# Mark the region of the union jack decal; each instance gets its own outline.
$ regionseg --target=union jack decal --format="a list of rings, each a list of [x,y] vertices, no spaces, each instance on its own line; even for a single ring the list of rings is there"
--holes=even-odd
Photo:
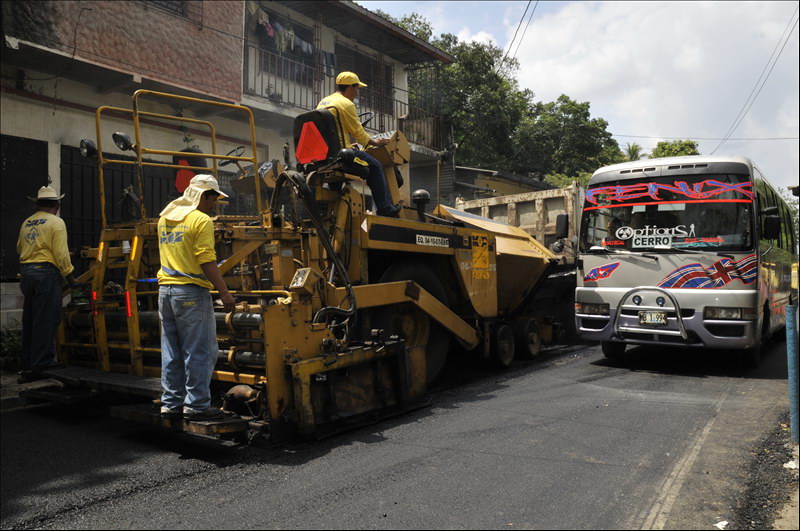
[[[689,264],[681,267],[668,274],[658,285],[658,287],[671,288],[720,288],[737,279],[746,284],[753,282],[757,276],[757,263],[756,254],[751,254],[735,262],[725,257],[706,268],[700,263]]]
[[[584,282],[592,282],[600,280],[609,278],[613,273],[619,266],[621,262],[613,262],[615,263],[608,264],[591,269],[584,277]]]

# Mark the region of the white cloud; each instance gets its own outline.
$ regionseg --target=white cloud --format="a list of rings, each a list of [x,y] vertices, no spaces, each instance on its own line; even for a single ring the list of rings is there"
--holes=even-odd
[[[457,34],[458,40],[464,42],[477,42],[485,44],[490,44],[497,45],[497,39],[492,34],[485,31],[479,31],[473,34],[467,27],[463,27]]]
[[[565,4],[560,10],[535,16],[516,57],[521,65],[518,76],[521,86],[532,89],[540,101],[551,101],[563,93],[579,101],[591,101],[592,116],[607,119],[612,133],[685,138],[722,137],[743,105],[798,3],[794,2],[617,2],[587,3]],[[798,136],[798,32],[797,28],[760,95],[733,136],[739,138]],[[754,159],[779,186],[798,183],[798,141],[781,141],[728,141],[717,153],[746,155]],[[630,140],[652,148],[658,139],[618,138],[621,146]],[[711,153],[719,141],[700,141],[700,152]]]
[[[518,36],[526,34],[517,54],[520,86],[531,89],[539,100],[552,101],[563,93],[576,100],[591,102],[592,116],[606,119],[612,133],[650,136],[659,138],[617,138],[621,145],[634,141],[648,149],[667,137],[699,138],[724,136],[758,79],[798,3],[774,1],[746,2],[547,2],[540,2],[527,33],[523,24]],[[456,33],[461,40],[485,42],[494,41],[499,48],[507,49],[527,4],[523,2],[414,2],[364,2],[400,16],[417,11],[433,23],[435,33]],[[797,27],[761,93],[733,136],[737,138],[797,137],[800,84],[798,42]],[[727,141],[716,153],[748,155],[779,185],[797,184],[800,167],[798,141]],[[700,140],[700,152],[708,154],[719,144],[718,140]]]

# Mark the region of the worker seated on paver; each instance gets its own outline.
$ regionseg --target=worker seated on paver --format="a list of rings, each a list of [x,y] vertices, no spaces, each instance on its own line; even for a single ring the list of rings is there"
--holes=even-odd
[[[359,122],[354,101],[358,97],[360,88],[368,85],[361,83],[356,74],[351,72],[342,72],[336,77],[337,91],[321,100],[316,109],[335,108],[341,147],[349,146],[348,137],[352,136],[361,146],[382,146],[390,143],[388,138],[377,139],[370,137]],[[360,165],[369,167],[369,174],[366,179],[374,200],[378,216],[397,217],[401,208],[399,204],[392,204],[382,166],[379,161],[363,150],[354,150],[356,158],[350,165]],[[351,172],[346,165],[344,170],[349,173],[361,174],[355,167]]]

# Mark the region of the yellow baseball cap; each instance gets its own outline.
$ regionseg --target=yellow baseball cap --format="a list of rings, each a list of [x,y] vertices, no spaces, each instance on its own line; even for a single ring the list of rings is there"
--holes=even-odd
[[[357,84],[361,87],[366,87],[367,85],[361,82],[357,75],[352,72],[341,72],[336,79],[336,85],[352,85]]]

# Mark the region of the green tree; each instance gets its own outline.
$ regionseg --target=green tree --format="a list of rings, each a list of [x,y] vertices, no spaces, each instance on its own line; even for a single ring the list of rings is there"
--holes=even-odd
[[[432,42],[433,32],[433,27],[431,23],[421,15],[417,13],[412,13],[404,16],[398,19],[379,9],[375,13],[415,35],[415,36],[428,42]]]
[[[627,143],[624,152],[626,162],[627,161],[636,161],[641,159],[643,155],[642,152],[642,147],[636,143]]]
[[[571,176],[563,174],[549,174],[545,176],[543,180],[548,183],[559,188],[564,188],[570,186],[573,181],[577,181],[580,186],[586,187],[592,174],[591,172],[579,172],[577,175]]]
[[[800,220],[799,216],[800,212],[798,197],[794,196],[788,189],[779,187],[777,189],[779,193],[786,202],[788,206],[794,226],[795,233],[796,237],[800,237]]]
[[[607,130],[608,124],[604,119],[590,117],[590,102],[577,102],[562,94],[555,102],[534,104],[516,132],[513,139],[516,150],[514,159],[511,163],[511,170],[519,173],[530,174],[537,178],[541,178],[547,175],[559,174],[577,177],[581,173],[591,173],[601,166],[624,161],[624,156],[618,144]]]
[[[660,141],[653,150],[649,157],[654,158],[679,156],[700,155],[698,148],[698,142],[691,140],[676,140],[672,141]]]
[[[537,179],[548,177],[550,183],[563,182],[567,185],[574,180],[583,181],[598,167],[626,160],[623,152],[607,130],[608,124],[604,119],[591,117],[589,102],[575,102],[565,95],[550,103],[534,103],[534,92],[519,87],[516,74],[520,64],[513,58],[504,59],[504,50],[490,43],[462,42],[454,35],[446,33],[434,38],[431,23],[416,12],[397,19],[379,10],[378,14],[455,57],[454,64],[437,66],[437,76],[432,77],[419,70],[409,71],[409,104],[429,110],[430,94],[440,95],[441,106],[436,108],[452,128],[453,141],[457,143],[456,161],[460,165],[505,169]]]
[[[503,56],[503,50],[493,45],[474,42],[460,42],[453,34],[444,34],[433,43],[455,57],[456,63],[443,67],[440,82],[443,89],[442,100],[442,115],[452,124],[454,140],[459,146],[456,156],[459,164],[481,166],[514,159],[514,146],[512,140],[518,125],[532,103],[533,93],[528,90],[519,90],[517,80],[505,73],[518,67],[515,60],[506,60],[510,65],[501,72],[499,66]]]

